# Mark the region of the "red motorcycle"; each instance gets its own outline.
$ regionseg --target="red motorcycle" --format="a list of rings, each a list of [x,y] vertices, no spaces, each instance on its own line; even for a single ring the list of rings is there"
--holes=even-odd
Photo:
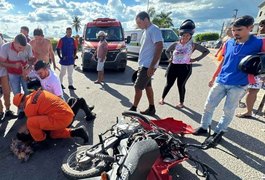
[[[133,179],[138,180],[142,179],[155,180],[171,180],[172,176],[169,174],[169,170],[178,164],[188,159],[194,162],[196,166],[196,174],[207,179],[213,178],[216,179],[217,173],[207,165],[193,158],[189,150],[191,147],[205,150],[210,147],[200,144],[187,144],[182,142],[181,139],[184,134],[189,134],[193,132],[193,128],[191,126],[172,118],[168,118],[159,120],[150,120],[146,117],[138,113],[129,111],[122,114],[125,118],[125,120],[120,121],[117,117],[117,123],[112,126],[109,130],[99,135],[99,143],[92,146],[82,146],[72,152],[68,153],[65,157],[61,168],[65,175],[72,179],[89,178],[93,177],[93,179],[108,179],[112,180],[125,179]],[[129,119],[129,123],[124,122]]]

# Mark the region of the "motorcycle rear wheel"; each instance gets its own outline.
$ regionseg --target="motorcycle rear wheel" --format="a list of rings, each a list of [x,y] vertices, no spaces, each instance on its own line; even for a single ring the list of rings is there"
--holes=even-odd
[[[77,179],[93,177],[98,176],[104,171],[108,171],[110,168],[110,163],[104,161],[96,158],[91,158],[91,160],[84,163],[79,163],[78,160],[85,157],[86,151],[92,146],[83,146],[71,151],[64,157],[63,162],[61,168],[64,173],[68,178],[73,179]],[[93,152],[93,149],[89,150]]]

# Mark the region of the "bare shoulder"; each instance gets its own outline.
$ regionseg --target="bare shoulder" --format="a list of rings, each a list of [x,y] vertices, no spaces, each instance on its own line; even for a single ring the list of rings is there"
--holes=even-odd
[[[44,38],[44,42],[47,43],[51,43],[51,40],[46,38]]]
[[[32,45],[34,45],[36,41],[37,40],[33,39],[31,40],[30,40],[29,44]]]

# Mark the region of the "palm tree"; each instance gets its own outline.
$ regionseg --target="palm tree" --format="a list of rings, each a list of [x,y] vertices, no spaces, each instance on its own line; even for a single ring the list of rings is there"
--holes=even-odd
[[[149,14],[151,21],[155,16],[156,12],[154,7],[150,7],[147,12]]]
[[[81,20],[78,16],[74,16],[73,19],[72,27],[75,28],[76,32],[78,33],[78,32],[81,28]]]
[[[161,28],[168,28],[174,26],[173,23],[173,21],[170,16],[173,13],[171,12],[167,12],[169,13],[160,12],[162,13],[158,14],[153,18],[152,23],[153,23],[160,27]]]

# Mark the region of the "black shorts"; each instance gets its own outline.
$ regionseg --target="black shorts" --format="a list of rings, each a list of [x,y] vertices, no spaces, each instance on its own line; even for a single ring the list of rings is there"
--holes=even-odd
[[[141,90],[143,90],[147,87],[150,87],[151,85],[151,77],[149,77],[147,76],[147,72],[148,68],[144,67],[142,67],[138,70],[137,77],[137,78],[135,82],[135,88],[137,88]]]

